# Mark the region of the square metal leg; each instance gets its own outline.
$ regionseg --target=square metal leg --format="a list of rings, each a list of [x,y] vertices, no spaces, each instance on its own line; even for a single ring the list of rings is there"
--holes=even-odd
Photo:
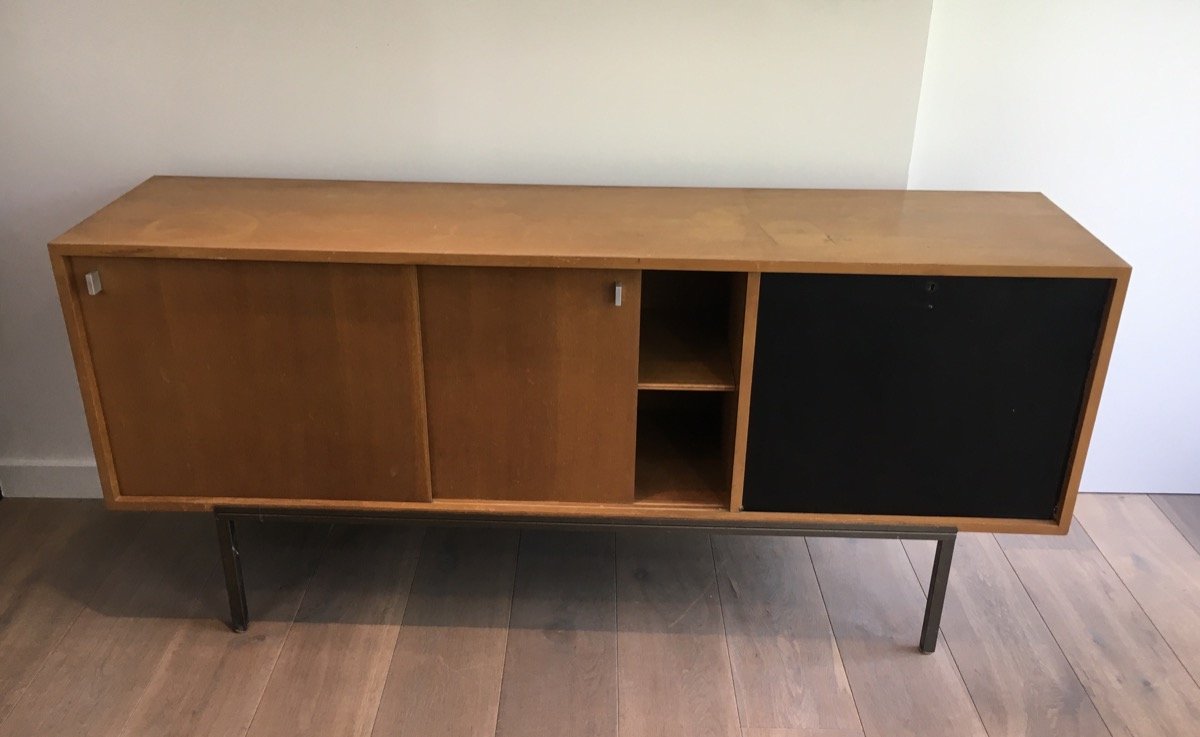
[[[235,523],[233,519],[223,517],[217,514],[216,523],[224,576],[228,595],[231,617],[231,629],[235,632],[245,632],[248,625],[248,610],[241,561],[235,533]]]
[[[952,560],[956,536],[938,540],[930,581],[919,649],[924,653],[934,653],[937,644],[941,619]]]

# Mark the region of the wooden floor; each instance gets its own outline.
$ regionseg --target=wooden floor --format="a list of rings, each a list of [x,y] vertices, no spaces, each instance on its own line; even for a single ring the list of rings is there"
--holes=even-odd
[[[916,649],[933,543],[713,536],[690,533],[571,533],[246,524],[241,527],[253,623],[248,634],[230,634],[212,520],[208,516],[111,514],[94,502],[0,500],[0,735],[428,736],[713,735],[740,737],[1200,735],[1200,497],[1088,496],[1081,498],[1073,531],[1066,537],[960,536],[937,653],[924,657]]]

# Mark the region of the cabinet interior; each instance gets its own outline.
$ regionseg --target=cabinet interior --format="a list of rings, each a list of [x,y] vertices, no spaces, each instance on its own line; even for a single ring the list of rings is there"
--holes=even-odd
[[[637,428],[637,451],[635,481],[636,503],[715,507],[724,507],[728,505],[729,483],[723,451],[723,396],[715,392],[656,391],[639,393]]]
[[[745,276],[719,272],[643,271],[638,388],[644,390],[707,391],[731,392],[736,390],[734,365],[730,342],[731,329],[736,319],[732,309],[734,281],[740,278],[744,283]]]
[[[720,508],[729,508],[741,346],[745,327],[746,275],[742,273],[685,271],[644,271],[643,276],[640,332],[635,497],[637,503]]]

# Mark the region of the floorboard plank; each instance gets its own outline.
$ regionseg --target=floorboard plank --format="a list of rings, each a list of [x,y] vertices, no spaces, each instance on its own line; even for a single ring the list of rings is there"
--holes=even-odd
[[[808,730],[832,730],[861,734],[862,728],[804,538],[713,535],[713,541],[724,620],[738,705],[744,726],[758,728],[804,728]]]
[[[114,568],[147,517],[107,512],[99,502],[77,501],[6,499],[0,504],[4,509],[6,547],[0,573],[0,684],[0,726],[19,700],[33,677],[89,601],[95,597],[103,581]]]
[[[617,728],[615,549],[612,534],[571,532],[524,532],[521,539],[496,733],[501,737],[616,737]]]
[[[614,721],[624,735],[717,735],[749,737],[846,737],[955,734],[987,735],[1105,734],[1102,717],[1114,737],[1192,735],[1200,718],[1200,689],[1194,681],[1200,606],[1200,554],[1185,541],[1200,498],[1131,496],[1081,497],[1075,528],[1068,537],[961,535],[952,574],[939,653],[924,657],[915,650],[932,544],[867,541],[773,539],[653,532],[611,536],[527,533],[518,557],[517,534],[498,530],[431,531],[427,543],[371,543],[369,537],[415,534],[398,528],[356,527],[325,544],[328,526],[286,525],[263,537],[241,526],[252,621],[249,634],[229,634],[211,516],[109,513],[94,501],[4,500],[0,507],[0,735],[240,735],[244,733],[426,735],[614,734]],[[832,714],[839,706],[808,706],[818,685],[838,700],[837,655],[866,729],[807,721],[811,713]],[[809,549],[816,574],[802,565]]]
[[[863,733],[858,729],[849,730],[831,729],[799,729],[777,728],[743,728],[741,737],[862,737]]]
[[[1169,495],[1154,495],[1150,497],[1155,503],[1192,545],[1194,549],[1200,552],[1200,495],[1178,494]]]
[[[492,529],[464,528],[428,531],[419,564],[372,734],[376,737],[419,735],[426,737],[474,737],[495,734],[519,538],[516,532]]]
[[[1192,737],[1200,720],[1200,690],[1079,523],[1074,524],[1068,536],[999,536],[1002,548],[1114,737]]]
[[[37,550],[45,532],[36,532],[31,529],[30,516],[37,510],[49,510],[49,506],[35,503],[39,500],[0,498],[0,560],[6,564],[0,567],[0,594],[9,587],[8,581],[5,577],[11,561],[16,561],[23,554],[28,556]]]
[[[1076,518],[1152,621],[1194,680],[1200,680],[1200,555],[1153,502],[1143,495],[1089,494],[1081,496],[1076,508]]]
[[[940,643],[935,654],[921,655],[917,646],[926,598],[899,541],[855,540],[821,538],[807,541],[865,732],[868,737],[936,737],[986,737],[986,733],[946,643]]]
[[[64,563],[61,556],[77,543],[71,538],[83,532],[85,527],[103,518],[107,514],[100,504],[75,501],[20,499],[5,499],[0,505],[0,616],[16,597],[23,594],[32,582],[31,577],[48,572],[55,566]]]
[[[619,733],[624,737],[683,735],[740,735],[740,726],[722,619],[711,544],[707,534],[649,531],[621,533],[617,537]]]
[[[0,726],[0,735],[47,735],[67,734],[82,737],[117,734],[185,619],[197,617],[201,599],[199,593],[216,572],[218,562],[210,547],[199,543],[211,541],[211,520],[204,516],[160,514],[146,520],[129,546],[113,565],[102,564],[103,557],[87,561],[86,576],[112,569],[28,685],[26,692]],[[107,544],[118,547],[123,544],[110,527],[104,537]],[[108,527],[101,522],[87,526],[90,533]]]
[[[369,734],[383,690],[417,560],[422,530],[392,526],[347,525],[335,527],[330,533],[317,570],[308,585],[294,623],[288,633],[248,732],[251,737],[289,737],[304,734],[356,737]]]
[[[210,582],[203,593],[204,604],[198,618],[184,621],[122,731],[123,737],[190,737],[243,735],[248,730],[316,563],[327,527],[313,525],[242,523],[237,530],[244,568],[251,623],[247,633],[235,634],[227,627],[228,605],[224,586],[218,581]],[[215,529],[209,554],[217,557]]]
[[[1109,732],[992,534],[962,534],[958,538],[941,626],[942,639],[948,644],[990,737],[1098,737]],[[905,541],[904,546],[925,589],[937,544],[931,541]]]

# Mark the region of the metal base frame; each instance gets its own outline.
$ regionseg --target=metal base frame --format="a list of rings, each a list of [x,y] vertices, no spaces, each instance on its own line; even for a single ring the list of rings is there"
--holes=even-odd
[[[778,523],[742,523],[735,520],[721,523],[695,523],[684,520],[616,520],[608,518],[554,519],[528,516],[461,514],[451,515],[426,513],[326,512],[299,510],[236,508],[216,508],[214,512],[231,616],[231,630],[244,633],[250,623],[240,553],[237,542],[235,524],[239,520],[283,520],[300,522],[357,524],[368,523],[443,526],[507,526],[528,529],[583,530],[587,531],[667,529],[706,532],[712,534],[735,534],[846,538],[934,540],[937,544],[928,590],[919,646],[921,653],[935,652],[955,543],[959,531],[954,527],[892,526],[797,525]]]

